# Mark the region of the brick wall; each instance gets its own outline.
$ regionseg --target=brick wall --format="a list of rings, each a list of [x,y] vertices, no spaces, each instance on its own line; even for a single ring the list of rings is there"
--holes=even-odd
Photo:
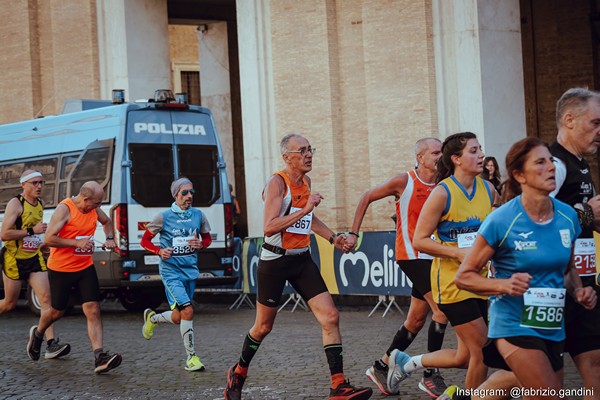
[[[97,32],[95,0],[22,0],[9,3],[11,7],[3,7],[0,11],[3,23],[0,27],[0,52],[3,56],[3,68],[0,89],[4,98],[14,100],[0,102],[0,123],[5,123],[30,119],[37,115],[47,115],[56,114],[61,111],[64,100],[68,98],[99,98],[99,77]]]
[[[417,2],[405,0],[317,1],[300,2],[288,0],[271,2],[272,52],[277,132],[280,137],[288,131],[303,132],[319,150],[313,162],[313,188],[327,198],[316,211],[326,223],[337,229],[349,229],[358,199],[363,192],[414,165],[413,144],[419,137],[437,135],[434,70],[430,28],[431,6],[429,1]],[[363,230],[394,229],[390,217],[394,213],[393,198],[373,204],[363,223]]]

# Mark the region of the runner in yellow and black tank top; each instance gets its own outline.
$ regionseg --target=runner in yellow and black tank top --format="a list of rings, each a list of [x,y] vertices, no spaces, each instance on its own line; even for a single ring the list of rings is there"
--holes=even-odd
[[[475,187],[469,195],[453,175],[440,182],[441,186],[447,191],[448,201],[437,228],[437,235],[442,245],[464,248],[472,246],[479,227],[485,218],[492,211],[493,196],[488,187],[480,177],[475,177]],[[432,264],[431,277],[433,298],[440,304],[449,304],[472,298],[487,299],[487,296],[482,296],[463,290],[458,289],[454,283],[454,278],[460,265],[457,259],[435,257]],[[481,272],[482,277],[487,274],[487,268],[483,268]]]
[[[5,251],[4,258],[4,272],[8,278],[15,280],[27,278],[19,274],[19,269],[17,264],[17,260],[27,260],[36,257],[40,267],[40,271],[46,271],[46,264],[40,249],[42,242],[41,235],[33,234],[18,240],[10,240],[4,242]],[[15,197],[17,197],[23,208],[23,212],[17,219],[15,226],[16,229],[20,229],[27,230],[33,227],[43,220],[43,207],[42,203],[39,199],[35,205],[28,202],[21,194]]]

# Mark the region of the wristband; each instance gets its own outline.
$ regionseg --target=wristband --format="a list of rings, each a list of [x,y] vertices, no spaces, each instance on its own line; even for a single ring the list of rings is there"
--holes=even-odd
[[[332,234],[329,238],[330,245],[331,244],[333,244],[334,240],[337,235],[336,233],[332,233]]]
[[[349,234],[356,236],[357,238],[359,237],[359,233],[354,231],[348,231],[348,235]]]
[[[106,237],[106,240],[114,240],[114,237],[111,235],[110,235]]]
[[[32,227],[26,229],[28,236],[32,236],[36,234],[35,233]]]

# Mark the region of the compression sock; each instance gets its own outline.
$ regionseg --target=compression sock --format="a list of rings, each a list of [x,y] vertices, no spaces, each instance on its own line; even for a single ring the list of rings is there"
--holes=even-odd
[[[386,352],[389,357],[391,353],[394,349],[400,349],[398,350],[403,351],[412,343],[416,336],[416,334],[411,332],[406,329],[404,324],[396,333],[390,346]]]
[[[338,344],[332,344],[324,346],[324,350],[326,355],[330,371],[331,377],[332,388],[336,388],[345,381],[343,370],[343,358],[342,343]]]
[[[165,311],[165,312],[158,314],[156,314],[149,318],[152,323],[166,323],[175,324],[173,320],[172,319],[172,311]]]
[[[241,355],[239,360],[235,372],[245,377],[246,377],[248,368],[251,361],[258,350],[261,342],[251,337],[249,332],[244,341]]]
[[[188,358],[195,355],[194,340],[193,320],[183,320],[183,318],[180,322],[180,330],[183,340],[184,347],[187,354]]]
[[[441,349],[443,342],[447,325],[448,324],[442,324],[432,320],[429,326],[428,331],[428,339],[427,348],[430,353]],[[432,369],[428,368],[425,373],[425,376],[429,376],[437,369]]]

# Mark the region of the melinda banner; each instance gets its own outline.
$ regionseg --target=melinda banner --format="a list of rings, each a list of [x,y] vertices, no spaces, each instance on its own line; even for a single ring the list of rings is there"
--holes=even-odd
[[[311,246],[312,258],[318,266],[330,292],[334,294],[355,295],[403,295],[410,296],[412,284],[395,262],[395,231],[385,232],[361,232],[356,251],[346,254],[337,250],[326,240],[311,234]],[[259,252],[263,242],[263,238],[249,238],[244,241],[242,256],[243,284],[244,293],[256,293],[256,271],[259,259]],[[286,284],[284,293],[293,293],[292,287]]]

